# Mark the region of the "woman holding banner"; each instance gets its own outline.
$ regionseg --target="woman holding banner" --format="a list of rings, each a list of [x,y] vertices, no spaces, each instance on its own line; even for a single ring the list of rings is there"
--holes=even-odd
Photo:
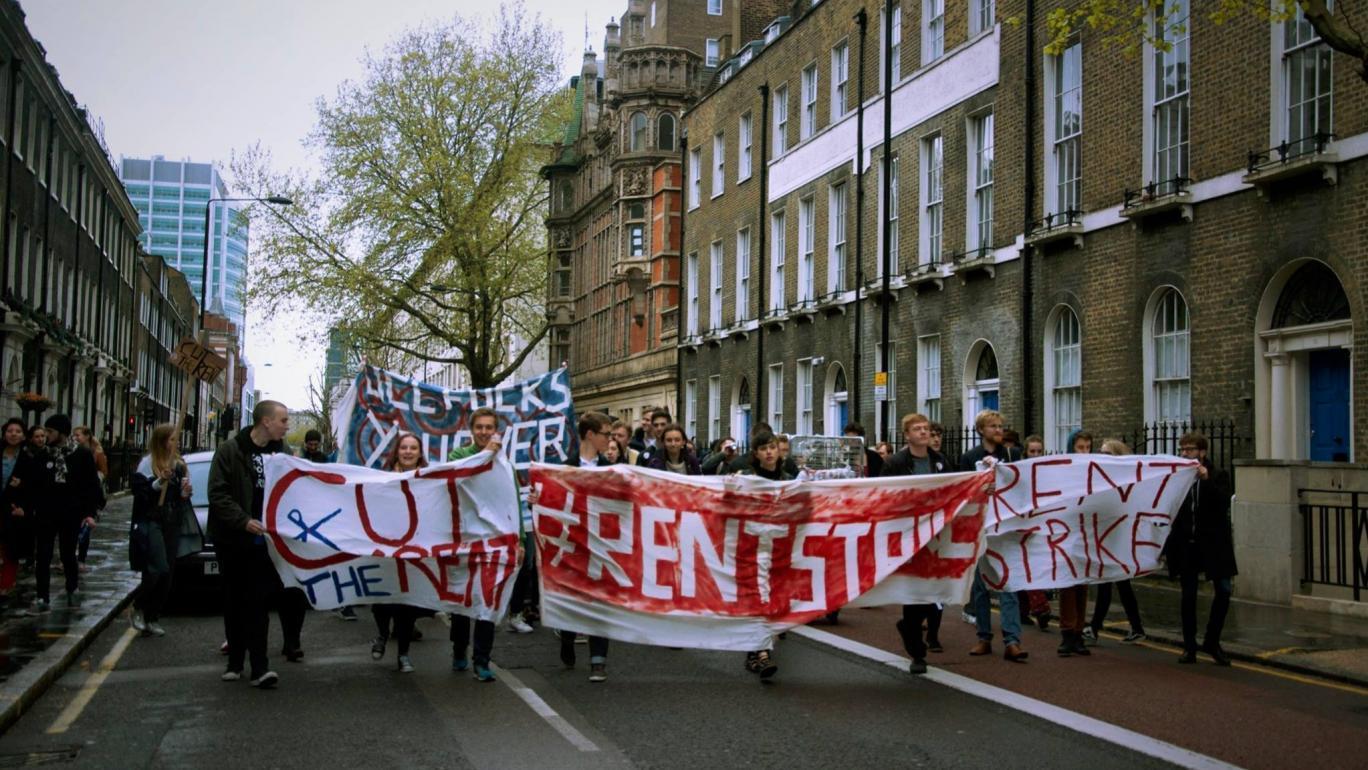
[[[684,428],[678,424],[669,424],[660,435],[665,451],[652,454],[647,464],[648,468],[676,473],[682,475],[703,475],[700,464],[695,454],[687,449],[687,441]]]
[[[371,654],[374,660],[383,659],[392,628],[398,644],[397,670],[401,673],[412,673],[414,669],[408,652],[414,637],[415,621],[426,611],[420,608],[401,604],[374,604],[372,610],[379,635],[372,641]],[[383,470],[399,473],[411,472],[429,465],[419,438],[411,433],[403,433],[399,438],[383,466]]]
[[[779,443],[775,435],[767,429],[759,428],[751,436],[750,466],[748,470],[742,471],[742,475],[752,475],[772,481],[785,481],[792,480],[793,476],[786,472],[782,463]],[[768,648],[747,653],[745,665],[746,670],[759,675],[761,681],[768,681],[776,674],[778,669],[772,656],[773,638]]]

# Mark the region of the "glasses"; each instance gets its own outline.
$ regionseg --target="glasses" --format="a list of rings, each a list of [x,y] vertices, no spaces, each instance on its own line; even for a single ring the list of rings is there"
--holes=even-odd
[[[1179,451],[1182,454],[1196,454],[1200,451],[1198,447],[1192,446],[1180,446]]]

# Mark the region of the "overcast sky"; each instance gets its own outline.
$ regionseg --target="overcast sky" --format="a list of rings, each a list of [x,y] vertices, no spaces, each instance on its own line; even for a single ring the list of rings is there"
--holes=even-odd
[[[368,0],[234,0],[212,3],[195,0],[21,0],[31,33],[45,47],[66,88],[104,124],[106,140],[115,157],[162,155],[174,159],[212,160],[226,166],[232,153],[260,140],[280,164],[307,167],[313,162],[300,144],[314,123],[316,98],[334,95],[340,82],[361,77],[360,57],[367,48],[377,53],[404,30],[456,14],[475,16],[493,13],[495,2],[470,0],[401,0],[384,4]],[[300,350],[292,329],[273,333],[255,320],[249,307],[246,353],[256,367],[256,383],[264,395],[297,407],[307,406],[307,377],[323,366],[323,346]],[[527,0],[528,7],[548,19],[564,36],[564,76],[579,73],[587,18],[593,50],[601,51],[604,24],[627,8],[627,0]]]

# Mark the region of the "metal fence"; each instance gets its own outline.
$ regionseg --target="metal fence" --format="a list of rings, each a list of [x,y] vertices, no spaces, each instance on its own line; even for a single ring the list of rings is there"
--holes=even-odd
[[[1353,601],[1362,601],[1363,588],[1368,585],[1368,571],[1364,559],[1365,542],[1368,538],[1368,511],[1364,507],[1368,493],[1353,491],[1317,489],[1298,489],[1302,521],[1304,566],[1302,580],[1306,582],[1352,589]]]
[[[1239,435],[1233,420],[1227,419],[1191,421],[1170,421],[1147,423],[1136,430],[1122,434],[1122,438],[1136,454],[1178,454],[1178,440],[1187,433],[1195,431],[1203,434],[1209,440],[1208,456],[1215,467],[1234,477],[1234,459],[1250,456],[1248,439]]]

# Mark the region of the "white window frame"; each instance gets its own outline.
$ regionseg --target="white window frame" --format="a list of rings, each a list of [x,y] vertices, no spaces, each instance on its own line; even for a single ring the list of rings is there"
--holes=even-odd
[[[969,34],[973,36],[992,28],[996,25],[995,10],[995,0],[970,0],[969,17]]]
[[[773,102],[774,124],[774,156],[777,157],[787,152],[788,101],[788,88],[786,84],[775,89],[772,96]]]
[[[941,264],[944,258],[943,241],[944,217],[944,138],[940,133],[926,136],[921,142],[921,167],[924,172],[919,186],[920,204],[919,241],[918,257],[920,265]]]
[[[652,0],[650,4],[649,11],[650,20],[649,24],[653,29],[656,25],[657,17],[657,4],[656,0]]]
[[[1142,326],[1143,330],[1144,410],[1146,423],[1182,424],[1191,421],[1191,320],[1189,307],[1183,294],[1175,287],[1165,285],[1156,290],[1147,304]]]
[[[786,239],[786,217],[784,211],[772,213],[771,222],[771,239],[770,299],[769,310],[777,310],[786,307],[786,293],[784,284]]]
[[[922,27],[922,54],[921,61],[924,66],[944,56],[945,20],[945,0],[923,0]]]
[[[828,294],[846,290],[847,222],[847,193],[848,187],[845,182],[830,185],[828,199],[828,237],[829,243],[827,276],[828,280]]]
[[[722,240],[715,240],[710,245],[710,282],[711,289],[710,328],[716,330],[723,327],[723,294],[724,256]]]
[[[817,65],[814,61],[801,71],[802,101],[802,111],[800,117],[800,141],[805,140],[813,135],[817,129],[817,99],[819,87],[819,77]]]
[[[1179,8],[1161,22],[1150,15],[1146,20],[1154,36],[1170,41],[1170,51],[1163,51],[1146,42],[1145,46],[1144,91],[1146,118],[1143,129],[1145,159],[1143,170],[1145,183],[1163,184],[1178,176],[1190,176],[1190,118],[1191,66],[1190,31],[1191,19],[1189,0],[1167,0]],[[1183,82],[1175,85],[1174,90],[1160,98],[1158,92],[1161,81],[1160,73],[1170,61],[1175,71],[1186,73]],[[1177,125],[1178,139],[1165,142],[1158,127],[1161,122],[1169,123],[1170,118]],[[1157,195],[1171,194],[1175,190],[1159,187]]]
[[[712,147],[713,157],[713,168],[711,197],[715,199],[723,194],[725,190],[725,135],[721,132],[714,134]]]
[[[783,363],[769,365],[767,372],[767,393],[768,421],[774,434],[783,433],[784,408]]]
[[[750,248],[751,240],[749,227],[745,227],[738,230],[736,240],[736,284],[735,321],[739,323],[748,320],[750,291],[749,279],[750,275]]]
[[[738,170],[737,183],[751,178],[753,172],[752,155],[752,146],[753,124],[752,114],[748,112],[740,116],[738,123],[738,141],[739,145],[738,160]]]
[[[1067,305],[1058,305],[1047,317],[1044,339],[1044,390],[1047,395],[1043,406],[1046,430],[1044,438],[1046,451],[1069,452],[1068,437],[1082,426],[1081,326],[1077,313]]]
[[[901,73],[902,13],[901,4],[895,1],[892,12],[893,22],[891,47],[892,55],[892,85],[896,86],[901,80]],[[885,51],[884,40],[886,15],[885,10],[887,6],[882,6],[880,10],[879,17],[880,21],[878,46],[879,54],[879,76],[880,88],[884,91],[889,90],[888,84],[884,83],[885,60]]]
[[[986,112],[971,117],[967,132],[969,143],[967,179],[971,182],[966,187],[966,251],[985,251],[993,248],[994,185],[994,142],[995,116],[993,112]]]
[[[690,379],[685,382],[684,407],[684,426],[689,440],[697,440],[697,379]]]
[[[900,248],[899,214],[900,210],[900,154],[893,153],[889,163],[889,174],[891,178],[889,196],[890,209],[888,233],[890,240],[890,266],[895,275],[899,272]],[[882,191],[884,166],[881,161],[879,170],[880,184],[878,203],[878,240],[879,250],[875,257],[875,267],[874,274],[876,278],[882,278],[884,269],[883,250],[884,229],[882,225],[883,220],[884,198]]]
[[[721,55],[720,40],[716,38],[707,38],[705,42],[705,66],[710,67],[717,67],[721,60]]]
[[[797,360],[796,401],[796,434],[801,435],[812,435],[814,431],[813,388],[814,369],[811,357]]]
[[[693,337],[699,335],[699,269],[697,252],[691,252],[686,259],[686,299],[688,308],[687,329],[688,336]]]
[[[847,114],[849,70],[849,46],[848,41],[843,40],[832,48],[831,59],[831,75],[830,120],[833,124]]]
[[[1045,214],[1062,215],[1070,211],[1081,211],[1081,146],[1084,116],[1082,98],[1082,42],[1074,41],[1057,56],[1047,56],[1044,61],[1045,89],[1047,97],[1044,101],[1044,157],[1043,164],[1045,188],[1042,209]],[[1076,120],[1065,121],[1067,114],[1077,114]]]
[[[707,11],[708,15],[723,15],[723,0],[708,0],[707,7]]]
[[[815,300],[815,202],[813,196],[809,195],[799,200],[799,226],[798,231],[800,260],[797,278],[797,300],[799,304],[809,303]]]
[[[708,442],[722,438],[722,413],[721,390],[721,375],[711,375],[708,380],[708,409],[709,429]]]
[[[1305,19],[1302,9],[1297,5],[1292,18],[1272,24],[1271,88],[1275,107],[1270,117],[1270,145],[1277,146],[1285,140],[1289,145],[1289,152],[1297,155],[1315,151],[1313,138],[1316,133],[1334,133],[1333,52]],[[1316,64],[1316,96],[1309,100],[1303,98],[1296,106],[1292,103],[1297,89],[1292,71],[1298,61],[1310,56]],[[1297,127],[1293,123],[1302,123],[1299,111],[1315,105],[1310,124]]]
[[[927,335],[918,338],[918,409],[933,422],[941,422],[941,341],[939,335]]]
[[[889,422],[887,426],[891,429],[899,424],[897,378],[898,361],[897,357],[898,345],[896,341],[889,341],[889,362],[887,382],[887,411]],[[886,437],[893,435],[885,427],[883,420],[885,409],[880,401],[874,399],[875,411],[875,441],[890,440]],[[877,372],[882,364],[883,344],[878,343],[874,344],[874,355],[873,368]]]
[[[689,210],[695,210],[701,205],[702,198],[701,181],[701,148],[696,147],[690,150],[689,159]]]

